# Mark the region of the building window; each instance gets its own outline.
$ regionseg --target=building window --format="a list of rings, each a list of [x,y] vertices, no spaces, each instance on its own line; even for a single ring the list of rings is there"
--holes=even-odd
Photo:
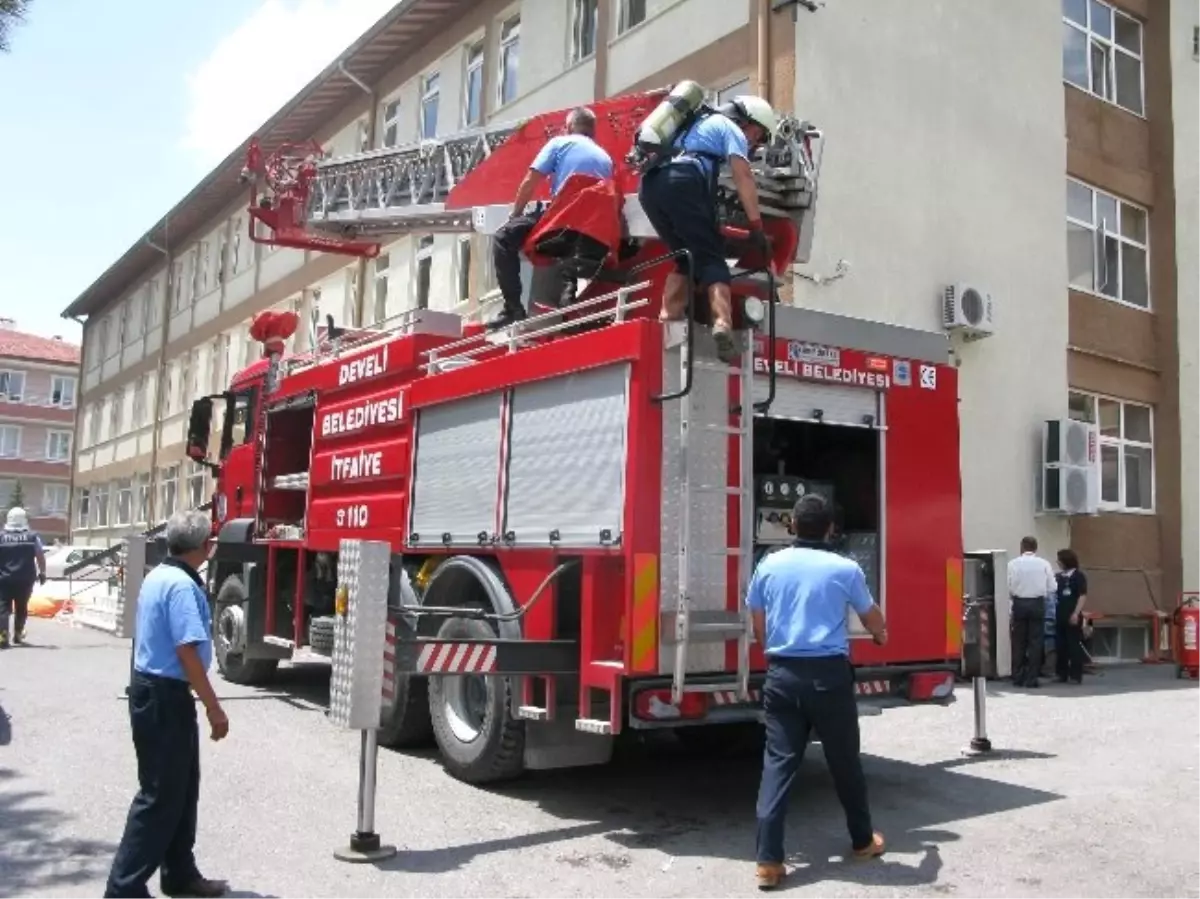
[[[1099,430],[1100,501],[1102,508],[1131,511],[1153,511],[1155,506],[1153,426],[1153,408],[1146,405],[1078,392],[1071,392],[1069,396],[1069,414],[1071,418],[1097,425]]]
[[[128,525],[132,522],[133,500],[133,487],[131,479],[121,479],[116,482],[116,510],[115,525]]]
[[[1099,97],[1140,115],[1144,110],[1143,83],[1142,26],[1139,21],[1098,0],[1062,0],[1063,18],[1063,60],[1064,80]]]
[[[470,296],[471,254],[472,237],[459,237],[457,244],[457,276],[458,300],[460,304],[469,302]]]
[[[19,455],[20,449],[21,427],[13,425],[0,425],[0,458],[15,458]]]
[[[190,465],[188,480],[188,497],[190,509],[198,509],[205,501],[206,470],[203,465],[193,461]]]
[[[744,95],[749,93],[749,78],[744,78],[736,82],[727,86],[716,93],[715,97],[717,104],[723,104],[730,101],[737,96]]]
[[[186,278],[186,258],[175,262],[172,270],[173,289],[172,308],[175,313],[181,312],[187,308],[190,297],[184,289]]]
[[[159,301],[159,285],[157,279],[153,279],[147,283],[143,310],[144,324],[144,333],[149,336],[153,328],[158,326]]]
[[[159,517],[165,520],[175,513],[178,493],[179,468],[177,464],[161,469],[160,488],[160,508],[158,512]]]
[[[373,321],[377,324],[383,322],[387,317],[388,279],[390,261],[387,254],[380,254],[374,261],[373,290]]]
[[[646,19],[646,0],[620,0],[620,6],[618,20],[618,35],[638,25]]]
[[[94,516],[93,523],[95,527],[107,527],[109,523],[109,509],[108,505],[109,497],[109,488],[108,484],[103,483],[96,486],[94,497]]]
[[[137,478],[136,509],[136,514],[135,523],[148,524],[150,491],[150,478],[149,474],[139,474]]]
[[[520,17],[516,16],[503,23],[500,35],[497,84],[498,88],[498,103],[502,106],[515,100],[517,96],[520,47]]]
[[[196,247],[192,256],[192,299],[194,300],[207,293],[210,258],[210,249],[208,241],[201,241]]]
[[[133,388],[132,413],[131,427],[140,428],[145,424],[146,414],[146,403],[147,375],[142,375],[137,380]]]
[[[421,237],[418,246],[416,260],[416,309],[429,309],[434,239],[432,235]]]
[[[419,125],[420,139],[426,140],[435,138],[437,133],[440,92],[439,82],[440,77],[438,72],[432,72],[422,78],[421,85],[420,120]]]
[[[7,510],[12,503],[17,489],[17,481],[13,479],[0,479],[0,508]]]
[[[89,406],[88,436],[89,444],[93,446],[100,442],[102,420],[101,415],[101,408],[99,404],[94,403]]]
[[[114,439],[119,436],[123,428],[123,420],[124,392],[123,388],[117,390],[110,399],[109,418],[109,439]]]
[[[482,99],[484,51],[484,44],[480,42],[468,47],[466,51],[466,63],[463,110],[464,116],[464,126],[474,126],[479,124],[483,118]]]
[[[91,507],[91,491],[87,488],[80,488],[77,495],[76,524],[77,528],[85,528],[89,527]]]
[[[76,379],[72,377],[60,376],[53,376],[51,382],[51,390],[50,401],[51,405],[67,409],[73,408],[75,404]]]
[[[48,460],[57,462],[70,461],[71,457],[72,432],[68,431],[53,430],[48,432],[46,454]]]
[[[384,103],[383,114],[383,138],[382,147],[392,147],[397,145],[399,141],[399,135],[401,102],[399,98]]]
[[[1067,229],[1069,280],[1071,286],[1144,309],[1150,308],[1148,265],[1148,222],[1146,210],[1074,180],[1067,180]]]
[[[24,397],[25,372],[8,370],[0,372],[0,400],[12,402],[20,402]]]
[[[571,58],[572,62],[577,62],[589,57],[595,52],[598,15],[598,0],[573,0],[572,35],[572,47]]]
[[[69,502],[69,487],[65,484],[45,483],[43,487],[43,493],[41,510],[44,515],[62,516],[67,513]]]

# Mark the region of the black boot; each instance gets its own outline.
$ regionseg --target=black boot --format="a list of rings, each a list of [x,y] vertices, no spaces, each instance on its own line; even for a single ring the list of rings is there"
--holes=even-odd
[[[511,307],[506,305],[498,314],[487,323],[488,330],[493,331],[502,329],[526,319],[527,315],[526,311],[521,306]]]

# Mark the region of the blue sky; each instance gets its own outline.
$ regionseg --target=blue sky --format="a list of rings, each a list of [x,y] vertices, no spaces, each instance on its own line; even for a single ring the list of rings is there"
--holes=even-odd
[[[33,0],[28,22],[12,33],[12,53],[0,55],[0,172],[4,173],[0,220],[0,315],[15,318],[21,330],[79,340],[81,330],[59,313],[228,153],[386,10],[390,0]]]

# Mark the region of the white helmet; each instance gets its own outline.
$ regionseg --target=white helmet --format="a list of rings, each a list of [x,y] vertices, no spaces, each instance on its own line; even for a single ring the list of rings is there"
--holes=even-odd
[[[767,101],[760,97],[752,95],[743,95],[733,98],[732,102],[743,118],[763,128],[769,141],[778,126],[778,115]]]
[[[28,526],[28,519],[26,511],[20,507],[14,507],[7,512],[5,529],[10,530],[25,530]]]

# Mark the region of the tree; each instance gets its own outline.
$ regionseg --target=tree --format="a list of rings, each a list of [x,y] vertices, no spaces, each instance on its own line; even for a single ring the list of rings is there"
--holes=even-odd
[[[9,502],[5,511],[18,507],[24,507],[25,503],[25,499],[23,493],[23,489],[20,481],[16,481],[10,496]],[[5,0],[0,0],[1,3]]]
[[[12,28],[16,25],[24,22],[32,0],[0,0],[0,51],[7,53],[10,49],[10,35]]]

